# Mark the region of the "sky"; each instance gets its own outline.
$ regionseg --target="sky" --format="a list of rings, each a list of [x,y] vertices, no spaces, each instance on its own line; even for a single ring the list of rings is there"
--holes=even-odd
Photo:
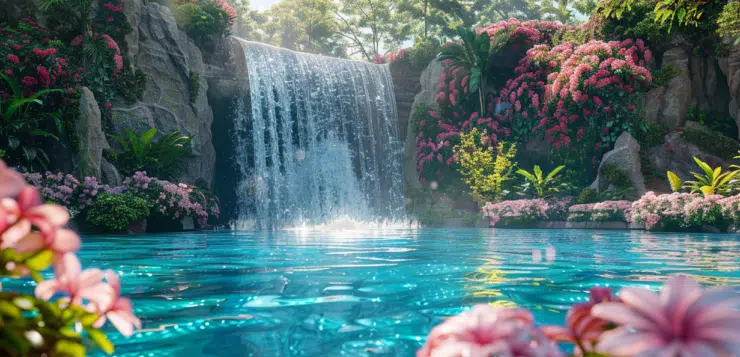
[[[250,3],[250,8],[254,10],[262,11],[266,10],[271,6],[279,2],[279,0],[251,0]]]

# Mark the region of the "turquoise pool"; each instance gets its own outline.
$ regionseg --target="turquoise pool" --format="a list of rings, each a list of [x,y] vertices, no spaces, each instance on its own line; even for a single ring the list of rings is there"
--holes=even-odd
[[[532,309],[540,323],[561,323],[568,305],[587,299],[586,290],[593,286],[623,286],[658,287],[666,274],[685,273],[707,285],[740,286],[740,235],[664,234],[632,232],[460,229],[423,229],[413,230],[325,232],[226,232],[133,236],[105,236],[83,237],[83,250],[80,255],[84,265],[113,269],[123,276],[124,293],[132,298],[146,329],[127,339],[114,335],[118,356],[322,356],[412,356],[429,330],[443,318],[479,302]],[[534,249],[541,250],[542,261],[532,261]],[[547,247],[556,249],[554,260],[548,262]]]

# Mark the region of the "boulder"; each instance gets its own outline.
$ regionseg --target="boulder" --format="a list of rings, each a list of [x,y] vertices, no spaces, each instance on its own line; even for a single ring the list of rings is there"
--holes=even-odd
[[[720,81],[721,69],[718,59],[710,56],[695,56],[691,56],[690,69],[690,75],[692,83],[692,94],[691,105],[705,111],[710,111],[712,117],[727,117],[729,114],[729,109],[726,103],[730,102],[730,95],[728,87],[724,80]]]
[[[689,50],[683,47],[674,47],[665,53],[663,59],[663,65],[673,65],[681,72],[669,82],[664,93],[660,113],[659,122],[671,131],[684,125],[691,102],[692,96],[692,82],[689,75],[690,71],[689,64]]]
[[[135,66],[143,71],[147,76],[147,87],[142,100],[132,104],[126,103],[120,98],[115,101],[112,108],[114,133],[120,135],[127,128],[139,133],[154,127],[158,130],[157,138],[177,130],[183,135],[192,136],[191,155],[186,160],[186,171],[179,180],[193,185],[200,178],[210,185],[213,177],[215,162],[215,151],[212,143],[211,126],[213,115],[206,96],[208,86],[201,52],[192,40],[183,32],[178,29],[170,9],[152,2],[141,5],[141,13],[138,25],[138,47],[134,60]],[[198,73],[201,79],[197,98],[191,103],[190,96],[191,73]]]
[[[138,27],[140,23],[142,6],[142,0],[125,0],[124,5],[124,11],[123,13],[126,18],[127,22],[131,25],[132,31],[125,36],[128,57],[133,58],[137,55],[139,48],[139,31]]]
[[[645,194],[646,190],[644,179],[641,171],[640,150],[640,144],[627,132],[623,132],[616,141],[614,149],[606,153],[603,157],[599,167],[599,173],[590,188],[600,192],[609,188],[610,184],[601,174],[601,169],[607,164],[615,166],[625,171],[629,177],[631,182],[639,195]]]
[[[695,145],[683,140],[680,132],[673,132],[665,136],[665,144],[648,150],[648,156],[652,166],[662,178],[668,170],[677,174],[683,180],[692,179],[691,172],[695,172],[699,169],[693,158],[696,157],[703,161],[708,163],[711,167],[725,166],[726,162],[718,157],[704,152]],[[708,130],[703,125],[690,121],[686,123],[686,128],[698,130]]]
[[[727,78],[727,82],[729,89],[730,100],[729,105],[729,114],[733,117],[740,128],[740,102],[737,101],[740,97],[740,46],[736,45],[731,47],[732,49],[728,58],[720,60],[719,63],[720,68]],[[739,128],[738,138],[740,138],[740,130]]]
[[[666,87],[662,86],[660,87],[654,88],[647,92],[644,97],[643,116],[644,120],[654,124],[660,123],[659,119]]]
[[[101,178],[101,172],[102,150],[110,147],[103,132],[101,118],[101,113],[93,94],[87,87],[83,87],[81,93],[79,104],[79,118],[76,124],[76,130],[78,134],[78,139],[77,154],[75,162],[75,175],[80,178],[89,176],[92,177]]]
[[[104,157],[101,162],[101,175],[102,183],[113,187],[122,186],[122,178],[118,170],[114,165],[108,162]]]

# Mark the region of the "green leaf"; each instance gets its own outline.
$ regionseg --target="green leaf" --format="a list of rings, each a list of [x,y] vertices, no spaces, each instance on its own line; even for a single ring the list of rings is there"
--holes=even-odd
[[[48,249],[34,255],[30,258],[25,261],[25,265],[30,269],[37,271],[42,271],[49,267],[53,261],[53,252]]]
[[[12,319],[17,319],[21,318],[21,310],[16,306],[8,301],[0,300],[0,316],[4,316],[8,317]]]
[[[41,129],[35,129],[30,133],[34,136],[38,136],[49,137],[53,138],[58,141],[59,141],[59,138],[55,135],[51,133]]]
[[[533,169],[535,177],[538,181],[541,181],[542,179],[542,171],[539,165],[535,165]]]
[[[547,175],[546,181],[549,181],[555,177],[561,170],[565,168],[565,166],[563,165],[561,165],[552,170],[548,176]]]
[[[468,85],[469,93],[473,93],[477,91],[480,87],[481,79],[481,72],[480,68],[473,68],[471,71],[470,75],[470,79]]]
[[[82,344],[66,340],[61,340],[56,343],[55,349],[56,353],[61,356],[74,357],[85,357],[86,352],[85,348]]]
[[[715,192],[714,187],[708,186],[703,186],[699,189],[706,195],[713,195]]]
[[[8,138],[8,144],[11,149],[16,149],[20,144],[20,139],[16,137],[10,136]]]
[[[704,162],[699,159],[695,157],[694,158],[695,162],[698,164],[707,175],[707,176],[712,177],[714,173],[710,166]]]
[[[672,191],[675,192],[679,191],[681,188],[681,179],[674,173],[670,171],[667,171],[667,175]]]
[[[22,148],[23,154],[26,160],[29,161],[33,161],[36,159],[37,155],[37,149],[33,147],[28,147],[24,146],[20,148]]]
[[[105,353],[111,355],[114,351],[114,346],[107,337],[104,333],[96,329],[85,329],[92,341],[102,349]]]

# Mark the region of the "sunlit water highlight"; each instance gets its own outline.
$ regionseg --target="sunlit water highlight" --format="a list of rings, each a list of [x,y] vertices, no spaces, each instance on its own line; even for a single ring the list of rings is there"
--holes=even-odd
[[[116,356],[259,356],[412,356],[431,328],[447,316],[456,314],[480,302],[501,306],[518,306],[532,310],[540,324],[562,323],[568,306],[587,299],[586,291],[594,286],[658,288],[668,274],[688,274],[705,285],[740,286],[740,235],[656,234],[629,232],[461,229],[457,230],[434,229],[388,230],[323,232],[319,230],[262,232],[227,232],[108,237],[104,236],[83,237],[83,265],[113,269],[123,276],[124,294],[132,298],[146,329],[127,339],[112,333],[117,349]],[[16,283],[3,280],[3,289],[19,288]],[[21,289],[30,292],[35,284],[27,281]]]

